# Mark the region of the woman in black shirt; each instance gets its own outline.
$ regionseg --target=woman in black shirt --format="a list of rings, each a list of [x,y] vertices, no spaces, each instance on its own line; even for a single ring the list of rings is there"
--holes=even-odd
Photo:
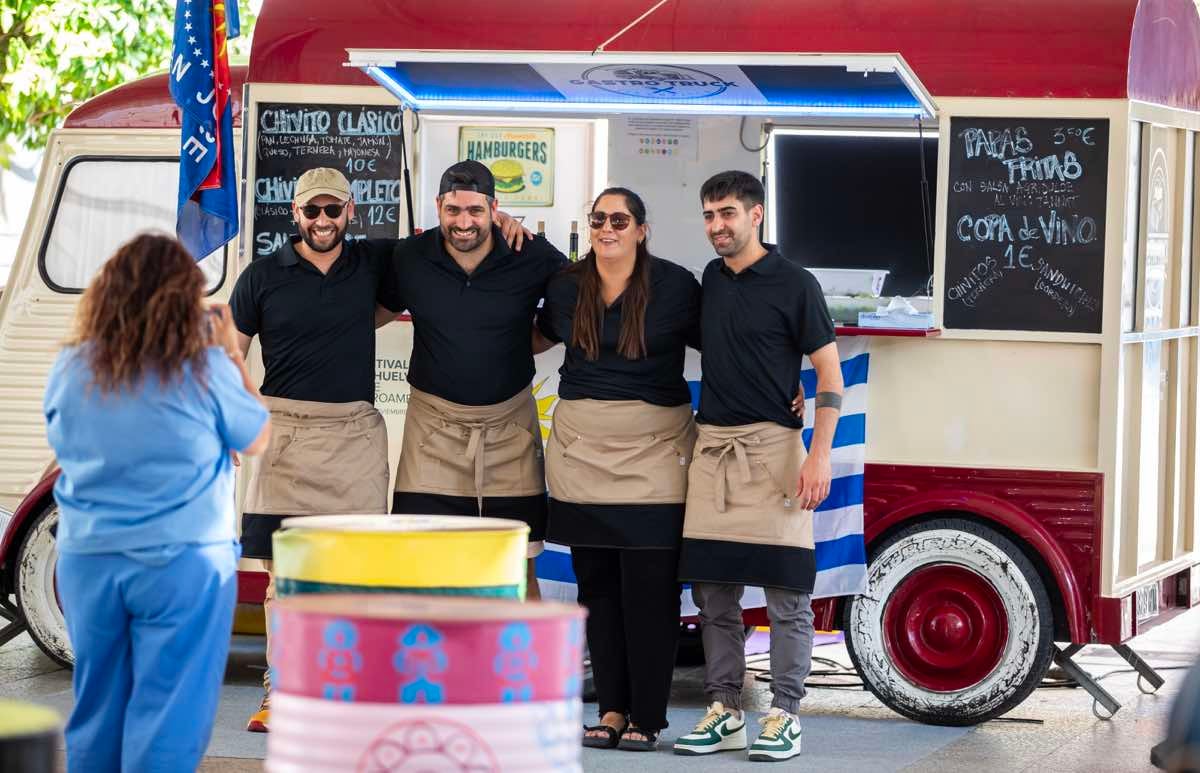
[[[585,746],[652,751],[664,726],[679,629],[680,587],[676,575],[689,464],[695,439],[690,390],[683,376],[685,347],[697,342],[701,287],[689,270],[649,254],[645,206],[638,195],[624,188],[609,188],[596,199],[589,220],[592,247],[586,257],[550,280],[537,328],[549,340],[567,343],[553,427],[546,454],[550,499],[549,540],[570,546],[580,602],[588,609],[587,633],[602,723],[584,731]]]

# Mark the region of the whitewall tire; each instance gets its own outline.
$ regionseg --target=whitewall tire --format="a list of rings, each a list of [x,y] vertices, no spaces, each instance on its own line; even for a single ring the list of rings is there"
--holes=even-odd
[[[844,619],[847,648],[867,688],[892,709],[905,716],[926,723],[957,726],[975,724],[1003,714],[1024,700],[1043,678],[1052,656],[1053,616],[1050,599],[1033,564],[1012,541],[994,529],[968,520],[945,518],[906,527],[872,548],[866,593],[850,601]]]

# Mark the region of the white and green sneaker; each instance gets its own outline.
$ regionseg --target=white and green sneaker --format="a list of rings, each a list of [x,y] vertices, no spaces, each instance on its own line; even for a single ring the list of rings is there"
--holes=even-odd
[[[710,705],[706,714],[691,733],[679,737],[674,744],[674,753],[682,755],[703,755],[728,750],[740,750],[746,748],[747,740],[744,716],[738,718],[732,710],[727,710],[721,702],[715,702]]]
[[[761,722],[761,733],[750,747],[748,756],[751,761],[777,761],[789,759],[801,753],[801,726],[795,717],[774,706]]]

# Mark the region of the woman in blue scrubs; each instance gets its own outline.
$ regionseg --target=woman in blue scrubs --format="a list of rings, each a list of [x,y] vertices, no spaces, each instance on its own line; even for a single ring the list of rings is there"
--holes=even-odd
[[[105,264],[82,297],[74,340],[61,352],[50,373],[44,403],[49,439],[62,471],[53,491],[59,506],[57,587],[76,660],[73,682],[76,702],[66,729],[68,772],[195,770],[209,741],[225,666],[236,599],[238,547],[235,536],[233,450],[253,455],[267,448],[269,418],[242,359],[228,307],[204,308],[204,275],[181,244],[169,236],[141,235],[121,247]]]

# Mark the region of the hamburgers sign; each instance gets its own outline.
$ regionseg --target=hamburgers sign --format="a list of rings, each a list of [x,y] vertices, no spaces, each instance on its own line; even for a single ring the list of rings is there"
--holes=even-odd
[[[553,205],[554,129],[548,128],[501,127],[467,127],[460,128],[458,160],[477,160],[489,167],[495,178],[497,197],[502,205],[524,207]]]

